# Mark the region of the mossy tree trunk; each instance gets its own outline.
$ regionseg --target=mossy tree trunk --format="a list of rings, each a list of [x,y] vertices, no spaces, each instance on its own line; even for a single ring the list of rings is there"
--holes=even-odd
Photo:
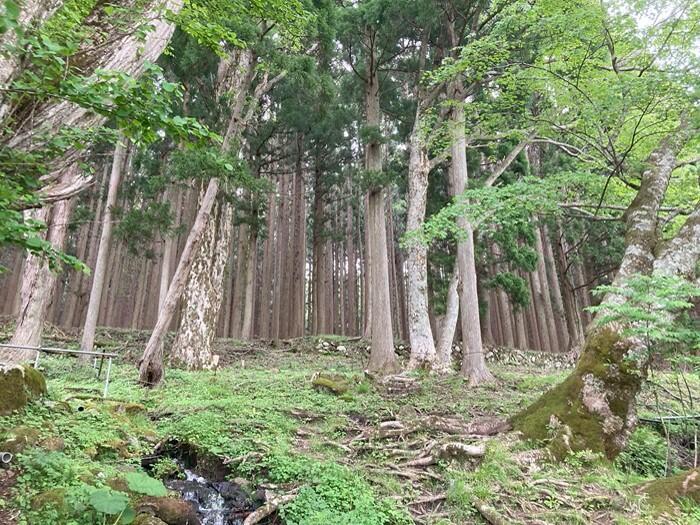
[[[546,393],[533,404],[512,418],[514,428],[523,432],[525,438],[546,439],[552,436],[551,448],[555,455],[562,456],[572,451],[587,449],[603,453],[611,460],[623,449],[636,423],[635,400],[647,373],[649,351],[640,340],[624,336],[624,325],[601,326],[594,324],[588,330],[581,357],[574,371],[565,381]],[[620,286],[631,276],[656,272],[693,278],[696,264],[700,255],[700,207],[691,214],[674,239],[663,246],[659,243],[658,213],[676,163],[676,157],[690,135],[690,128],[684,120],[676,131],[665,139],[649,156],[637,195],[624,214],[626,226],[625,252],[613,285]],[[619,296],[610,294],[603,298],[602,304],[619,304],[623,299]]]

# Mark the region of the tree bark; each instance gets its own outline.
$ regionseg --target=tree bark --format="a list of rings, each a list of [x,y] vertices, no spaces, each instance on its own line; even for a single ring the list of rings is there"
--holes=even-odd
[[[257,262],[257,229],[251,228],[250,234],[248,259],[245,277],[245,289],[243,309],[243,315],[241,335],[244,340],[251,340],[253,337],[253,321],[255,290],[254,288],[256,276]]]
[[[452,371],[452,347],[454,339],[459,312],[459,299],[458,295],[459,279],[459,274],[456,265],[449,284],[446,302],[446,311],[441,324],[440,332],[440,336],[437,344],[435,365],[432,369],[437,373],[448,373]]]
[[[395,372],[398,368],[398,361],[394,350],[390,294],[388,250],[386,234],[385,205],[385,191],[381,188],[373,188],[368,193],[367,227],[371,257],[369,262],[370,266],[370,279],[369,300],[371,304],[371,349],[368,369],[375,374],[387,374]],[[366,125],[378,135],[380,131],[381,116],[380,112],[378,67],[376,62],[374,39],[367,38],[370,52],[368,59],[365,89],[365,113]],[[382,160],[381,147],[378,138],[373,138],[365,145],[365,168],[368,173],[379,174],[382,170]]]
[[[123,17],[111,15],[103,3],[98,2],[93,10],[82,22],[83,29],[91,34],[91,38],[84,39],[83,47],[78,50],[81,74],[87,76],[98,70],[111,70],[137,76],[142,72],[146,62],[155,62],[167,45],[174,30],[174,25],[165,14],[169,11],[176,13],[182,8],[183,0],[150,0],[138,6],[141,16],[128,16],[129,24],[125,28]],[[32,108],[32,119],[16,119],[13,113],[22,108],[14,107],[9,96],[0,100],[0,119],[10,119],[20,124],[12,129],[11,137],[5,145],[29,152],[42,147],[45,143],[35,138],[45,131],[50,137],[64,127],[93,128],[103,124],[106,118],[67,101],[48,99]],[[68,198],[84,190],[91,182],[91,178],[73,166],[79,161],[80,151],[72,148],[51,167],[51,172],[40,178],[42,187],[39,193],[44,203],[48,203]],[[27,15],[36,20],[42,19],[54,9],[45,7],[56,5],[56,2],[41,2],[31,1],[27,6],[41,5],[36,14]],[[5,64],[18,63],[14,54],[8,62],[0,61],[0,71],[10,71],[0,73],[6,78],[16,78],[18,74],[17,68]],[[143,35],[145,28],[150,29]]]
[[[177,267],[170,284],[164,305],[160,310],[157,321],[140,362],[139,369],[139,379],[143,384],[154,386],[160,382],[163,375],[162,352],[162,341],[165,334],[175,312],[178,301],[186,285],[190,269],[202,240],[219,188],[219,179],[213,178],[209,182],[197,214],[194,225],[190,231]]]
[[[25,261],[20,291],[20,308],[14,333],[9,344],[27,346],[40,346],[42,331],[47,309],[52,299],[56,277],[56,273],[48,268],[48,264],[43,258],[33,255],[28,255]],[[55,248],[61,250],[65,240],[71,209],[71,202],[66,200],[57,203],[50,207],[44,207],[27,213],[33,219],[46,222],[48,227],[47,241]],[[0,363],[7,363],[14,364],[26,361],[34,357],[34,352],[30,350],[20,350],[0,349]]]
[[[429,316],[427,257],[428,246],[418,238],[410,242],[406,248],[407,256],[406,265],[407,287],[408,327],[409,342],[411,350],[408,369],[424,368],[429,370],[436,365],[436,351]],[[406,229],[407,233],[417,232],[422,228],[425,218],[427,199],[428,178],[430,167],[427,151],[422,139],[420,125],[421,105],[418,104],[413,128],[409,141],[408,192],[408,200]]]
[[[486,366],[481,336],[473,230],[466,217],[458,217],[457,224],[464,236],[457,242],[457,264],[459,269],[461,284],[459,291],[463,354],[461,373],[467,380],[469,385],[473,386],[492,381],[493,377]],[[467,187],[467,170],[464,108],[461,104],[461,89],[455,89],[457,104],[453,109],[452,122],[452,142],[451,147],[452,159],[450,172],[453,195],[461,195]]]
[[[216,334],[223,293],[224,272],[230,248],[233,212],[231,204],[223,202],[213,207],[204,231],[204,237],[198,246],[198,251],[192,260],[192,266],[188,272],[187,283],[183,290],[181,318],[173,349],[174,358],[190,368],[209,368],[217,364],[211,346]],[[219,63],[216,87],[218,96],[233,95],[233,101],[221,149],[222,153],[229,153],[235,146],[245,124],[242,118],[254,67],[254,58],[251,49],[235,50]]]
[[[104,214],[102,220],[102,228],[94,271],[87,312],[81,340],[81,351],[93,351],[96,328],[104,286],[112,234],[113,216],[113,209],[116,204],[118,191],[126,161],[127,147],[123,135],[115,147]]]

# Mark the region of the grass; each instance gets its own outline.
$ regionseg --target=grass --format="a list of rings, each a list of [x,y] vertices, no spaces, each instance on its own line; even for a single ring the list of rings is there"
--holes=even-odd
[[[363,377],[364,356],[358,344],[345,356],[317,350],[318,337],[276,348],[246,345],[244,352],[236,341],[220,342],[229,366],[214,372],[190,372],[168,368],[164,386],[150,391],[136,384],[136,368],[128,362],[114,366],[109,401],[99,399],[102,382],[72,359],[47,359],[41,362],[49,384],[49,398],[16,415],[0,418],[0,444],[8,430],[20,426],[38,429],[38,437],[16,457],[22,471],[9,498],[0,501],[0,508],[20,509],[17,525],[88,524],[92,518],[78,512],[92,489],[104,487],[129,471],[140,470],[140,458],[150,453],[159,441],[169,438],[191,443],[207,454],[231,458],[255,458],[237,463],[236,476],[296,488],[299,496],[281,512],[287,524],[401,525],[411,522],[410,515],[428,524],[483,523],[483,514],[476,508],[485,504],[507,520],[525,523],[625,523],[693,523],[692,509],[672,518],[656,518],[630,488],[646,478],[627,466],[611,465],[594,456],[580,454],[559,465],[543,461],[538,450],[508,434],[490,440],[482,461],[443,462],[422,469],[402,467],[401,451],[447,437],[422,428],[395,439],[379,439],[375,433],[381,421],[396,420],[409,426],[431,415],[469,420],[486,415],[510,416],[564,377],[567,370],[493,364],[498,383],[469,390],[458,377],[419,377],[421,389],[404,397],[393,397]],[[312,376],[318,371],[343,375],[351,388],[341,397],[312,387]],[[667,393],[658,398],[647,391],[640,402],[645,415],[680,410],[679,402]],[[674,374],[657,374],[655,381],[671,391],[677,383]],[[643,442],[634,455],[660,454]],[[689,376],[691,390],[700,391],[700,379]],[[628,464],[659,465],[646,460],[637,462],[634,456]]]

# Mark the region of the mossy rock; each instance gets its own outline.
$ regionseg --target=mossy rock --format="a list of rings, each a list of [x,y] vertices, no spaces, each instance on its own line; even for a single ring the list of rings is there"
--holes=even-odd
[[[54,488],[41,493],[32,498],[31,505],[32,509],[36,511],[44,509],[52,509],[58,511],[61,515],[65,514],[68,509],[65,499],[66,491],[64,488]]]
[[[638,492],[646,495],[648,503],[651,505],[656,513],[670,512],[672,513],[677,510],[675,504],[682,499],[688,499],[693,501],[700,505],[700,468],[696,468],[665,478],[657,479],[643,484],[638,488]]]
[[[47,393],[46,382],[42,374],[33,368],[27,365],[4,368],[0,367],[0,416],[7,415],[22,409],[26,406],[29,401],[41,397]]]
[[[129,416],[133,416],[141,414],[145,414],[147,410],[145,406],[139,403],[117,403],[112,406],[111,409],[115,414],[125,414]]]
[[[341,396],[347,393],[349,389],[349,385],[346,378],[343,376],[338,374],[318,373],[312,378],[312,384],[316,390],[328,392],[336,395]]]
[[[103,443],[97,444],[94,458],[101,459],[112,457],[116,457],[124,459],[129,459],[132,455],[128,449],[128,444],[126,441],[118,439],[113,439]]]
[[[42,440],[39,445],[43,449],[48,451],[57,452],[62,452],[65,448],[65,442],[62,437],[56,436],[52,436]]]
[[[138,515],[132,523],[132,525],[169,525],[159,518],[150,514],[143,513]]]
[[[38,442],[40,434],[38,429],[25,426],[20,426],[13,428],[6,434],[6,438],[0,445],[0,450],[16,454],[21,452],[28,447],[34,445]]]
[[[193,506],[188,502],[177,499],[165,497],[147,497],[141,499],[137,506],[137,512],[150,514],[160,519],[168,525],[202,525]]]

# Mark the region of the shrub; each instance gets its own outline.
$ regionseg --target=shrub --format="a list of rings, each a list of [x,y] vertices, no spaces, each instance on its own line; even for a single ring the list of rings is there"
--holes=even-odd
[[[626,448],[619,455],[616,459],[615,463],[618,468],[628,472],[634,472],[646,477],[661,477],[666,475],[668,447],[665,439],[656,432],[646,427],[639,427],[632,435]]]

